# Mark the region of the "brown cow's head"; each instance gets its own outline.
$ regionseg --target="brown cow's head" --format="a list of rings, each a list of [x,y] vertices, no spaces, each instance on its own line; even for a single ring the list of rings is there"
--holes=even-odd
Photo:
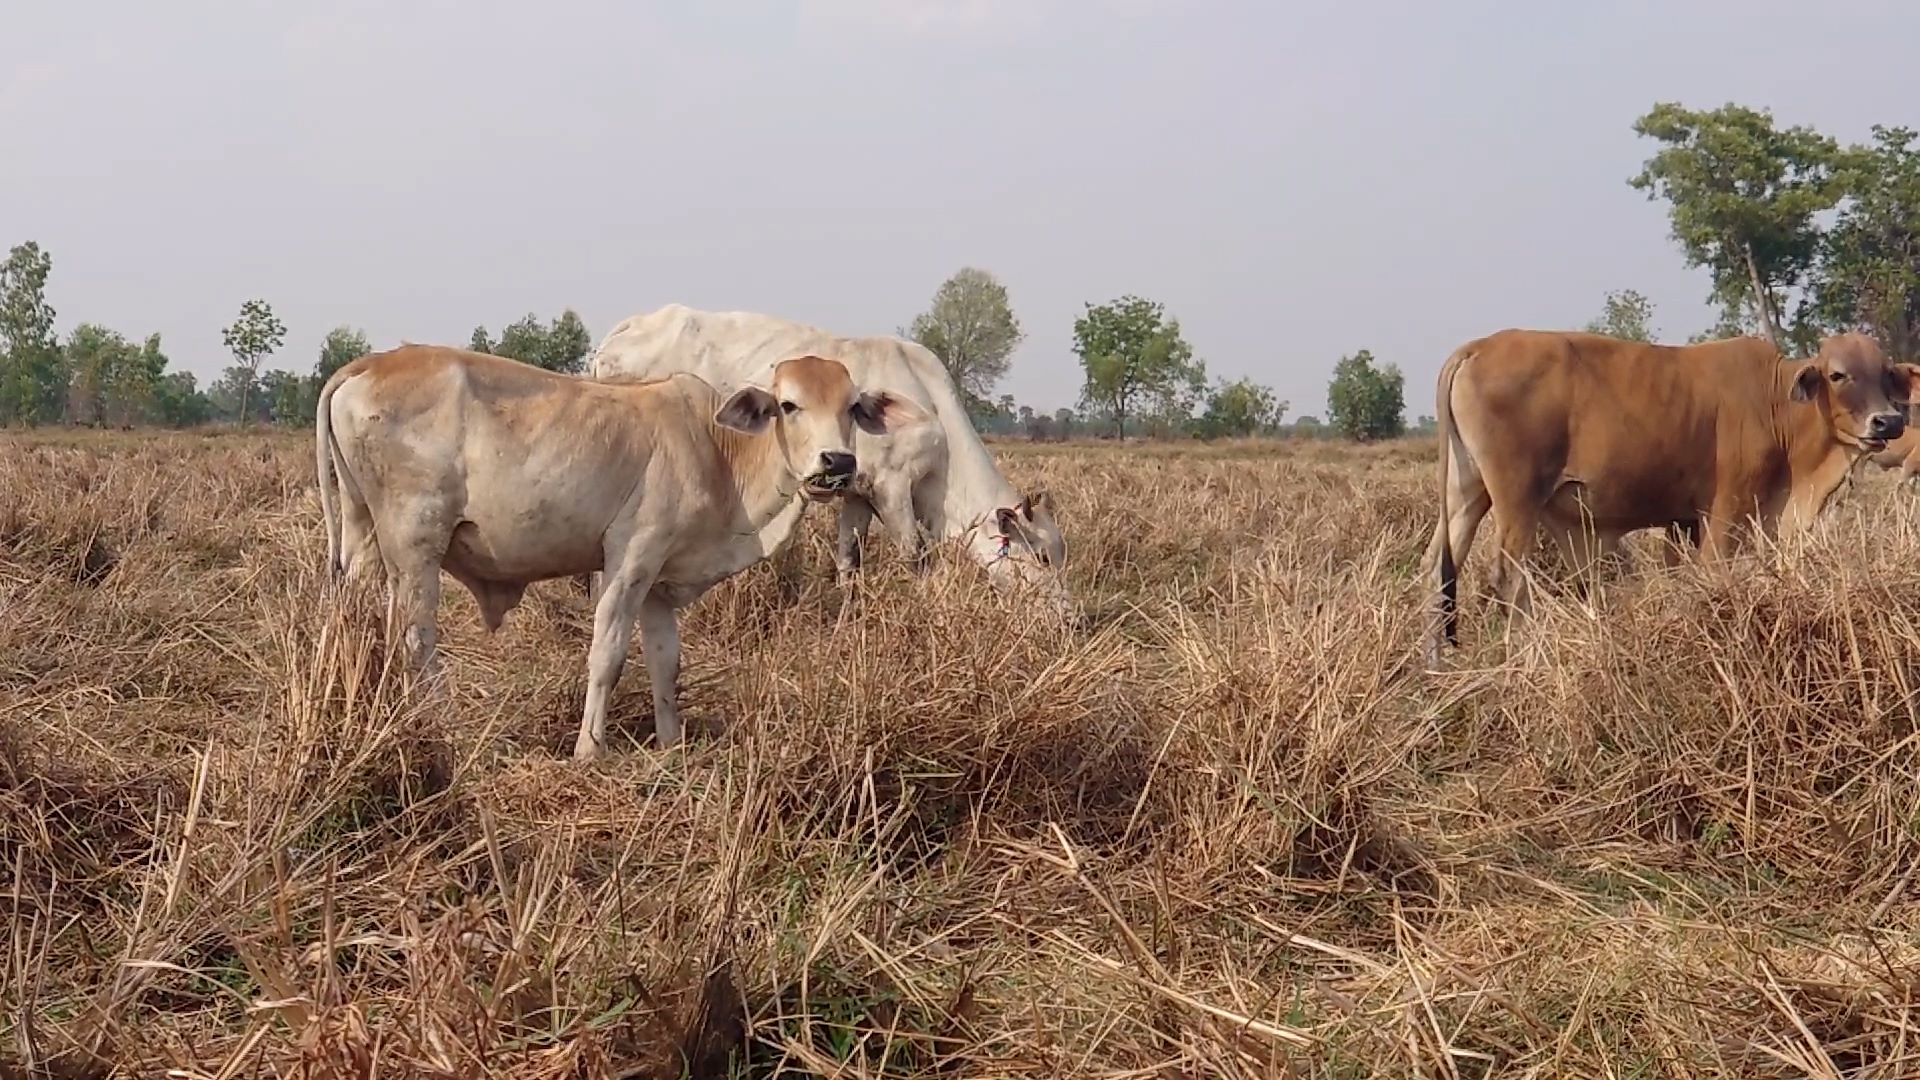
[[[1905,407],[1920,388],[1920,365],[1890,363],[1874,340],[1856,332],[1825,338],[1817,355],[1797,373],[1790,395],[1794,401],[1813,403],[1823,408],[1838,441],[1864,452],[1875,452],[1902,434],[1906,425]]]
[[[800,481],[802,492],[819,502],[846,493],[855,477],[856,459],[851,447],[853,425],[878,435],[925,415],[911,401],[889,394],[857,393],[845,367],[836,361],[809,354],[785,360],[774,366],[770,389],[748,384],[732,394],[715,414],[716,424],[754,435],[775,424],[776,439],[790,474]]]

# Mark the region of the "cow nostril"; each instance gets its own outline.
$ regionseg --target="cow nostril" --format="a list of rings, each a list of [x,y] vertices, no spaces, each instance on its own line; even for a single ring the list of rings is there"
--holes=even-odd
[[[1869,429],[1875,436],[1886,437],[1895,437],[1902,433],[1904,426],[1904,417],[1896,413],[1879,415],[1873,418]]]
[[[855,457],[852,453],[833,451],[823,451],[820,455],[821,471],[827,474],[837,476],[845,476],[851,474],[855,467]]]

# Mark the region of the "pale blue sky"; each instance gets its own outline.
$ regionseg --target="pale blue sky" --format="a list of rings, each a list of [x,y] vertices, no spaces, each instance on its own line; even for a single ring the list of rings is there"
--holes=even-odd
[[[1710,322],[1704,275],[1684,269],[1661,210],[1625,184],[1649,150],[1630,125],[1656,99],[1708,106],[1735,100],[1856,140],[1875,122],[1920,125],[1920,4],[1884,2],[1355,3],[1347,6],[1136,0],[818,0],[489,3],[419,0],[19,3],[7,7],[0,65],[0,246],[34,238],[51,251],[61,328],[100,321],[134,337],[158,329],[176,363],[208,379],[224,364],[218,331],[250,296],[268,299],[291,329],[275,365],[308,370],[324,330],[343,321],[366,328],[378,347],[405,339],[464,343],[471,328],[576,307],[596,339],[619,318],[669,302],[774,312],[848,333],[887,332],[908,320],[952,269],[979,264],[1002,277],[1029,332],[1004,389],[1037,406],[1071,403],[1080,385],[1069,333],[1082,304],[1132,292],[1165,301],[1212,372],[1270,382],[1302,412],[1323,413],[1327,373],[1338,355],[1364,346],[1408,372],[1408,414],[1430,413],[1437,365],[1459,341],[1508,325],[1570,326],[1592,317],[1608,288],[1636,287],[1655,299],[1661,333],[1679,340]]]

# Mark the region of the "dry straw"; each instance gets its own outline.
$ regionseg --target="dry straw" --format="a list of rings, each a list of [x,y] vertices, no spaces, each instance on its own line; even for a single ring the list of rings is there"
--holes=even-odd
[[[489,639],[464,594],[448,593],[442,691],[407,687],[380,633],[378,599],[327,587],[306,442],[288,436],[8,436],[0,467],[0,1074],[81,1077],[1272,1076],[1894,1077],[1920,1075],[1915,684],[1920,681],[1920,537],[1910,496],[1867,476],[1813,536],[1716,574],[1690,568],[1549,591],[1511,641],[1483,596],[1466,596],[1465,649],[1442,676],[1422,671],[1416,565],[1432,521],[1432,446],[1002,447],[1011,474],[1056,491],[1089,624],[1069,634],[985,595],[976,571],[949,563],[924,580],[879,557],[855,590],[832,585],[824,514],[790,554],[717,589],[683,620],[691,744],[670,755],[635,743],[651,730],[643,668],[632,664],[614,711],[610,760],[584,769],[565,758],[579,709],[589,616],[571,582],[545,584]]]

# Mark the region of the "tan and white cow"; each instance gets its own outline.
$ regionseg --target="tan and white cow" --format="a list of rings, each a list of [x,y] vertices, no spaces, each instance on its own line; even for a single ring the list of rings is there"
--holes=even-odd
[[[389,590],[389,623],[403,617],[405,642],[415,666],[432,669],[441,569],[473,592],[488,631],[495,630],[533,582],[603,571],[588,666],[588,690],[574,756],[589,759],[604,747],[607,704],[623,667],[636,617],[653,686],[656,738],[664,747],[682,736],[676,700],[679,648],[676,612],[719,582],[775,553],[789,539],[809,499],[829,499],[854,472],[853,429],[878,432],[918,417],[913,404],[889,396],[857,394],[843,365],[817,356],[799,356],[775,365],[765,386],[743,385],[724,398],[698,377],[680,375],[649,383],[610,386],[551,373],[515,361],[449,348],[411,345],[358,358],[326,382],[317,406],[317,467],[332,575],[358,574],[383,563]]]
[[[885,434],[859,433],[855,444],[861,466],[840,510],[836,565],[843,576],[858,567],[866,531],[875,513],[917,569],[926,567],[926,539],[957,541],[969,557],[984,568],[996,589],[1023,583],[1059,614],[1070,615],[1073,607],[1061,575],[1066,547],[1047,492],[1020,493],[1002,474],[972,424],[945,367],[924,346],[894,336],[839,337],[815,327],[760,313],[707,311],[673,303],[620,322],[601,341],[588,367],[591,378],[610,381],[658,378],[677,372],[696,374],[723,392],[759,379],[783,357],[804,351],[833,357],[846,366],[857,387],[913,402],[924,415],[922,419],[890,427]]]

